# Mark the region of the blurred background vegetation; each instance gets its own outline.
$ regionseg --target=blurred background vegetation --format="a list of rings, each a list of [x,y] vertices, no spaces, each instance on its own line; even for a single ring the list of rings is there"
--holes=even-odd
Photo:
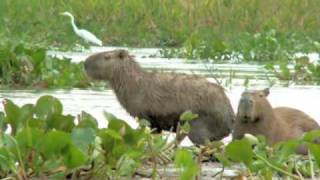
[[[217,46],[221,48],[228,48],[234,50],[240,50],[250,45],[250,41],[254,40],[254,35],[258,33],[263,34],[273,32],[271,38],[280,41],[278,45],[287,46],[295,46],[291,43],[298,43],[300,50],[310,50],[313,45],[310,41],[320,41],[320,0],[314,0],[303,1],[297,0],[269,0],[265,1],[257,0],[179,0],[175,1],[157,0],[122,0],[92,0],[88,1],[66,0],[21,0],[17,1],[9,0],[0,0],[0,36],[14,40],[56,46],[74,43],[81,40],[73,34],[69,19],[58,14],[64,11],[70,11],[75,17],[78,26],[87,29],[97,35],[107,45],[125,45],[135,47],[180,47],[191,41],[198,41],[204,43],[208,46]],[[196,46],[198,42],[193,42]]]
[[[217,63],[223,62],[263,64],[267,70],[275,74],[280,80],[298,80],[320,82],[319,64],[314,64],[310,61],[308,56],[296,58],[296,53],[306,54],[310,53],[320,54],[320,0],[265,0],[178,0],[174,1],[164,0],[92,0],[88,1],[66,0],[18,0],[0,0],[0,60],[4,60],[0,65],[0,77],[6,77],[0,82],[7,84],[29,84],[47,87],[59,87],[69,86],[67,82],[76,77],[83,77],[73,81],[75,87],[87,87],[88,81],[84,78],[81,66],[70,68],[73,72],[63,76],[60,72],[73,64],[66,62],[62,65],[47,57],[37,55],[44,54],[48,49],[69,50],[74,50],[75,44],[88,45],[73,32],[69,18],[58,14],[67,10],[74,15],[78,27],[86,29],[93,33],[104,42],[104,46],[151,47],[160,47],[160,56],[170,58],[175,57]],[[24,68],[35,72],[35,77],[43,77],[36,81],[30,76],[32,73],[16,70],[20,68],[29,66],[33,68]],[[51,80],[59,73],[62,80]],[[289,64],[294,64],[294,73],[288,68]],[[23,79],[23,82],[16,82],[16,79]]]

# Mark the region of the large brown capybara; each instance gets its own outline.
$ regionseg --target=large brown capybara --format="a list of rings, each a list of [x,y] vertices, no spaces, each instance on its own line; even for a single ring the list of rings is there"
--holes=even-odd
[[[267,97],[269,94],[269,89],[263,89],[265,90],[247,91],[243,92],[238,106],[238,110],[232,134],[234,139],[239,139],[243,137],[247,133],[255,135],[264,135],[268,143],[272,145],[281,141],[298,138],[302,137],[303,133],[317,129],[319,129],[319,126],[316,121],[303,112],[299,110],[287,107],[272,108],[270,104],[267,99]],[[301,153],[304,154],[303,148],[300,149]]]
[[[114,50],[93,54],[87,58],[84,64],[85,69],[89,77],[96,80],[104,80],[109,82],[117,97],[120,103],[132,116],[148,120],[151,124],[151,128],[155,128],[159,133],[162,130],[175,130],[178,123],[180,114],[187,110],[191,110],[194,113],[198,114],[199,118],[190,122],[191,128],[189,133],[189,137],[194,144],[203,144],[207,140],[219,140],[228,135],[231,131],[235,116],[229,100],[221,86],[209,82],[203,77],[199,77],[188,75],[169,74],[157,72],[149,72],[142,69],[134,60],[126,50]]]

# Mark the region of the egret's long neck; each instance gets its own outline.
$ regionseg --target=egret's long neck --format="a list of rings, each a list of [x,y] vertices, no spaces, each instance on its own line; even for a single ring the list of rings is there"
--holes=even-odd
[[[73,29],[75,32],[79,30],[75,24],[75,21],[73,16],[69,16],[71,19],[71,24],[73,28]]]

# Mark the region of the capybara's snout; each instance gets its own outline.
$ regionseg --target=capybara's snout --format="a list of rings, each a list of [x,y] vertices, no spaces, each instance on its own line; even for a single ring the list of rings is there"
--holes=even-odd
[[[252,118],[253,105],[253,100],[249,97],[242,97],[240,100],[238,108],[237,117],[239,119],[243,122],[249,122],[253,117]]]
[[[96,69],[96,64],[97,64],[94,60],[89,57],[89,58],[86,59],[84,63],[84,68],[86,72],[92,71],[92,70]]]
[[[84,63],[84,69],[87,75],[91,78],[97,80],[103,80],[103,71],[101,71],[101,69],[102,63],[101,63],[99,58],[95,58],[92,56],[91,56],[87,58]]]

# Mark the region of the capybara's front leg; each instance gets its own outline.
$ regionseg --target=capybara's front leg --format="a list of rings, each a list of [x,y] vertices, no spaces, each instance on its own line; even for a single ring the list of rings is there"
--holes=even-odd
[[[215,122],[212,116],[209,116],[205,114],[199,114],[198,112],[199,118],[191,121],[190,123],[191,129],[188,136],[189,136],[190,140],[195,144],[204,144],[207,142],[205,141],[210,141],[219,140],[230,133],[230,129],[226,126],[221,124],[217,124],[216,120]]]

